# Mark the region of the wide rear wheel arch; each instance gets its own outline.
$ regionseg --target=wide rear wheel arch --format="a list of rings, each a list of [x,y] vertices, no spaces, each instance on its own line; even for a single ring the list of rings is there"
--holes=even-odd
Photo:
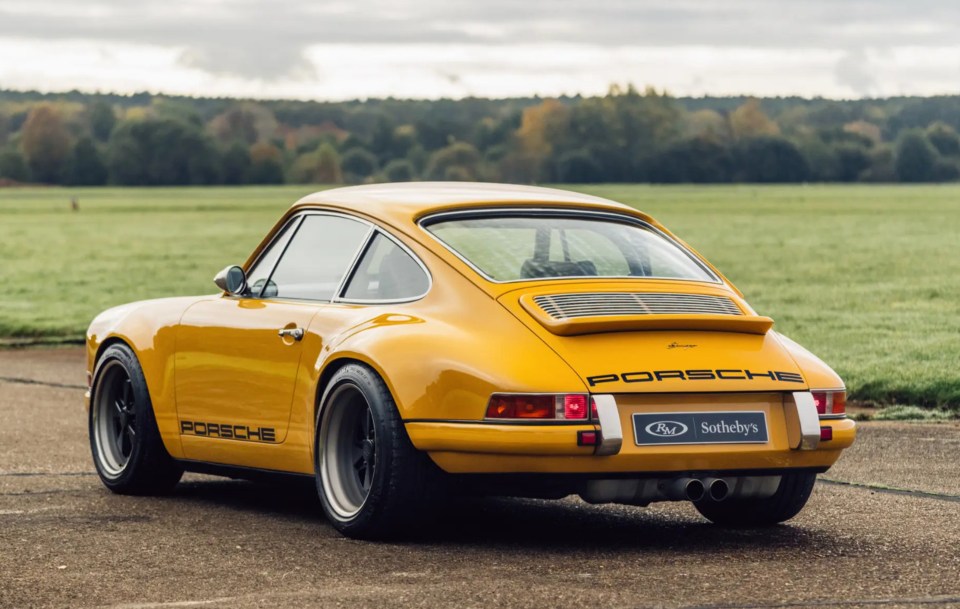
[[[440,505],[443,474],[428,456],[413,447],[393,398],[384,380],[372,367],[354,360],[342,363],[326,380],[317,410],[313,448],[316,485],[324,511],[333,526],[343,534],[356,538],[375,539],[401,536],[410,532]]]

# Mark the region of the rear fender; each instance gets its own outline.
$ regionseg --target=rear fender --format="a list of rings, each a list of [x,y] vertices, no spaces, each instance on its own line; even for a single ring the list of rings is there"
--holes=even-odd
[[[442,285],[436,284],[429,295],[417,303],[403,305],[403,314],[391,311],[390,305],[374,308],[343,308],[315,317],[309,333],[331,337],[320,351],[307,380],[315,388],[313,409],[324,388],[321,380],[330,376],[329,371],[347,361],[362,362],[377,371],[386,382],[403,420],[482,420],[491,394],[498,392],[530,392],[585,393],[586,386],[569,365],[527,328],[495,301],[463,279]],[[471,318],[466,320],[456,312],[470,310]],[[332,337],[337,328],[350,328]],[[344,318],[353,316],[353,324]]]

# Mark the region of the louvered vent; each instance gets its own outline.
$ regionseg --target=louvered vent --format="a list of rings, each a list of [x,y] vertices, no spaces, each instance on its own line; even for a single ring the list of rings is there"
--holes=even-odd
[[[723,315],[744,315],[732,300],[725,297],[691,294],[669,293],[574,293],[570,294],[542,295],[534,297],[534,302],[545,312],[555,319],[565,319],[583,317],[646,315],[716,314]]]

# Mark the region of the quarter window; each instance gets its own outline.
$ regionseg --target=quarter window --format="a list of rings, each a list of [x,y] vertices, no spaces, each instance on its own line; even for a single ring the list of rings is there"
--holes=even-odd
[[[369,227],[360,222],[339,216],[317,215],[306,215],[282,256],[273,273],[261,292],[261,297],[331,301],[337,289],[369,232]]]
[[[360,260],[356,270],[349,282],[344,297],[349,300],[397,300],[412,299],[423,295],[429,287],[429,280],[425,272],[411,256],[389,238],[377,233]]]

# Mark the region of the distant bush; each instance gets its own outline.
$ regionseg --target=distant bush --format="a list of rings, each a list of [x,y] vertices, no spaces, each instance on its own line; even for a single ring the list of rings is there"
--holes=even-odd
[[[47,183],[101,182],[96,159],[99,154],[112,183],[127,185],[366,182],[373,180],[495,180],[524,183],[547,182],[593,183],[598,182],[711,183],[738,182],[927,182],[960,180],[960,96],[839,101],[816,99],[731,97],[675,98],[659,90],[612,85],[606,95],[589,97],[438,100],[370,100],[339,102],[250,101],[159,96],[20,93],[0,90],[0,145],[21,154],[31,180]],[[6,172],[24,176],[16,159],[8,154]]]
[[[404,182],[411,181],[416,179],[416,170],[412,162],[406,159],[393,159],[383,168],[383,174],[387,181],[394,182]]]
[[[943,421],[953,419],[960,417],[960,413],[955,413],[943,410],[927,409],[918,406],[898,405],[894,405],[882,409],[872,416],[872,420],[889,421],[923,420],[932,421]]]
[[[378,161],[376,155],[364,148],[358,146],[351,148],[343,154],[340,165],[344,175],[344,178],[347,182],[356,183],[362,182],[373,175],[378,169]]]
[[[16,182],[26,183],[30,181],[30,170],[22,154],[15,150],[8,150],[4,151],[0,151],[0,178],[4,178]]]

